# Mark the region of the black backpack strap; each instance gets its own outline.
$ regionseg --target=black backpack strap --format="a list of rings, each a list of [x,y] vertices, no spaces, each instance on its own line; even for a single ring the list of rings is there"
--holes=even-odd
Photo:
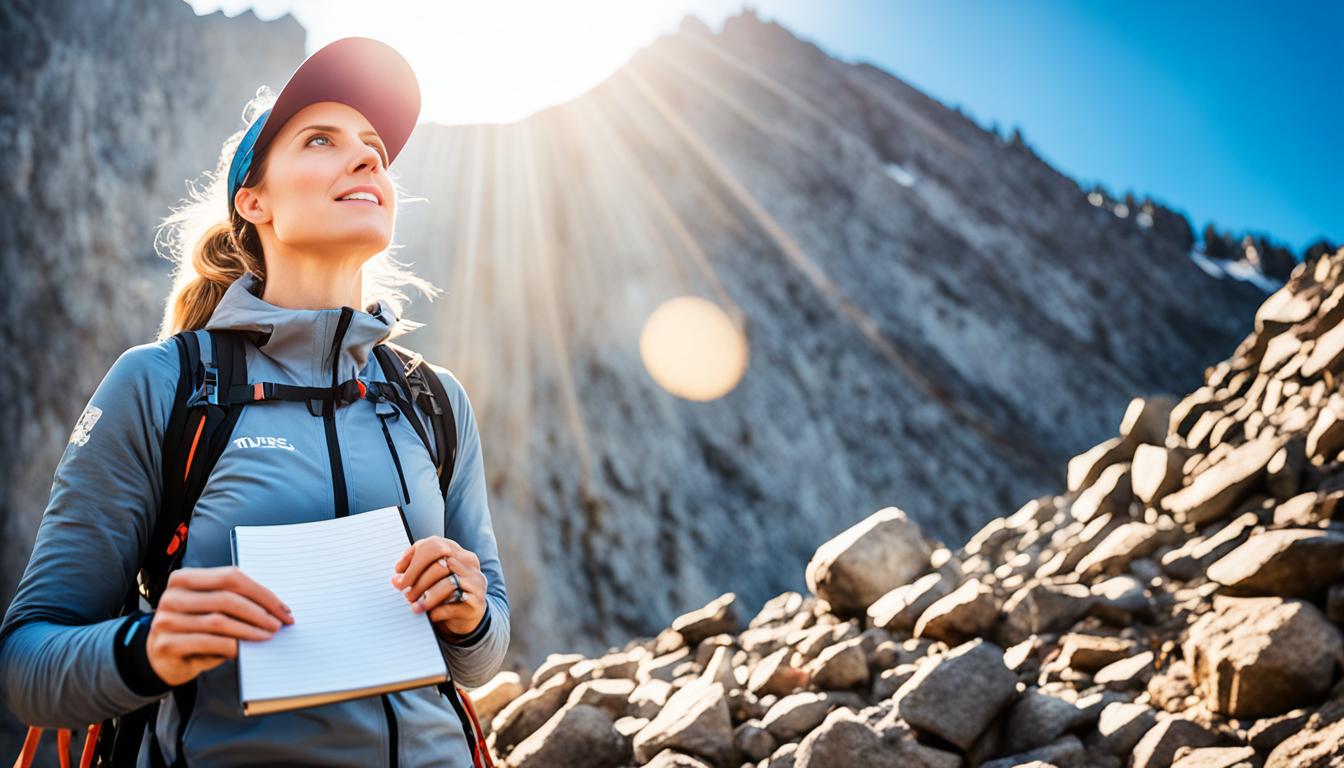
[[[418,405],[430,418],[434,433],[433,445],[423,433],[422,438],[433,456],[438,475],[441,493],[445,498],[455,467],[458,437],[456,422],[451,402],[439,377],[425,362],[420,354],[389,342],[385,342],[374,347],[389,381],[395,376],[408,393],[410,401]],[[418,432],[422,430],[419,420],[413,419]]]
[[[406,391],[407,403],[396,401],[414,426],[434,458],[439,480],[441,493],[445,498],[455,467],[458,437],[455,415],[449,398],[438,375],[424,363],[422,355],[385,341],[373,348],[387,379],[398,383]],[[462,724],[467,742],[471,749],[474,766],[484,765],[485,761],[480,752],[482,748],[471,720],[450,673],[450,678],[438,684],[437,688],[449,701]],[[434,442],[432,447],[419,420],[409,405],[414,402],[429,415],[434,431]]]
[[[440,492],[446,497],[455,466],[458,438],[455,416],[452,406],[442,382],[438,375],[426,365],[417,365],[408,376],[415,387],[417,377],[425,388],[428,397],[423,395],[425,406],[436,417],[432,420],[435,427],[435,444],[438,450],[436,464],[439,469]]]
[[[180,567],[186,547],[191,515],[211,472],[226,446],[243,407],[220,397],[247,381],[245,342],[237,331],[183,331],[175,336],[182,365],[174,405],[164,437],[162,457],[163,483],[160,508],[141,570],[141,592],[151,605],[157,605],[172,571]],[[184,765],[183,737],[195,703],[197,690],[195,678],[172,689],[179,715],[175,765]],[[151,720],[146,724],[150,731],[151,764],[165,765]],[[144,729],[134,729],[125,736],[142,734]]]

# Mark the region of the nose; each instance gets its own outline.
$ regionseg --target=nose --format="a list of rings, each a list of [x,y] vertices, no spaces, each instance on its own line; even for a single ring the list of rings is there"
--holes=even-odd
[[[366,143],[360,142],[360,151],[357,151],[353,160],[351,171],[356,172],[363,170],[370,170],[375,171],[381,167],[381,156],[378,149]]]

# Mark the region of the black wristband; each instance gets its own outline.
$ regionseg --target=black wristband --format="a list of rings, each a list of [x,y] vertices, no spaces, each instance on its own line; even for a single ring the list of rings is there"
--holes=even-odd
[[[476,628],[466,635],[455,640],[446,641],[451,645],[459,647],[468,647],[477,644],[484,636],[489,628],[491,617],[489,603],[487,602],[485,611],[480,622]]]
[[[153,613],[137,610],[130,614],[114,635],[114,655],[119,673],[129,689],[140,696],[160,696],[169,692],[173,687],[161,679],[149,663],[147,652],[147,640]]]

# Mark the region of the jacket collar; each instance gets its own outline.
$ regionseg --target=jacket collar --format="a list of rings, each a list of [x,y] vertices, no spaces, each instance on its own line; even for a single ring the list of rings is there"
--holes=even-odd
[[[229,286],[204,327],[208,330],[239,330],[252,332],[249,336],[260,351],[298,384],[306,386],[330,386],[333,380],[332,347],[339,342],[335,382],[343,382],[363,371],[372,354],[373,346],[392,337],[398,319],[389,303],[382,299],[369,305],[362,311],[350,307],[310,310],[283,308],[260,299],[261,280],[250,270]],[[342,314],[349,314],[348,322],[342,323]]]

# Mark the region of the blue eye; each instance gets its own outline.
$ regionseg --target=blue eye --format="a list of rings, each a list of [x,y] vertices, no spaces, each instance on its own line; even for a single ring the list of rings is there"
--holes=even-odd
[[[381,147],[376,144],[371,143],[368,145],[372,147],[378,152],[380,159],[382,168],[387,168],[387,160]],[[305,146],[309,145],[315,138],[322,138],[331,141],[330,137],[326,134],[318,133],[309,138],[305,144]]]

